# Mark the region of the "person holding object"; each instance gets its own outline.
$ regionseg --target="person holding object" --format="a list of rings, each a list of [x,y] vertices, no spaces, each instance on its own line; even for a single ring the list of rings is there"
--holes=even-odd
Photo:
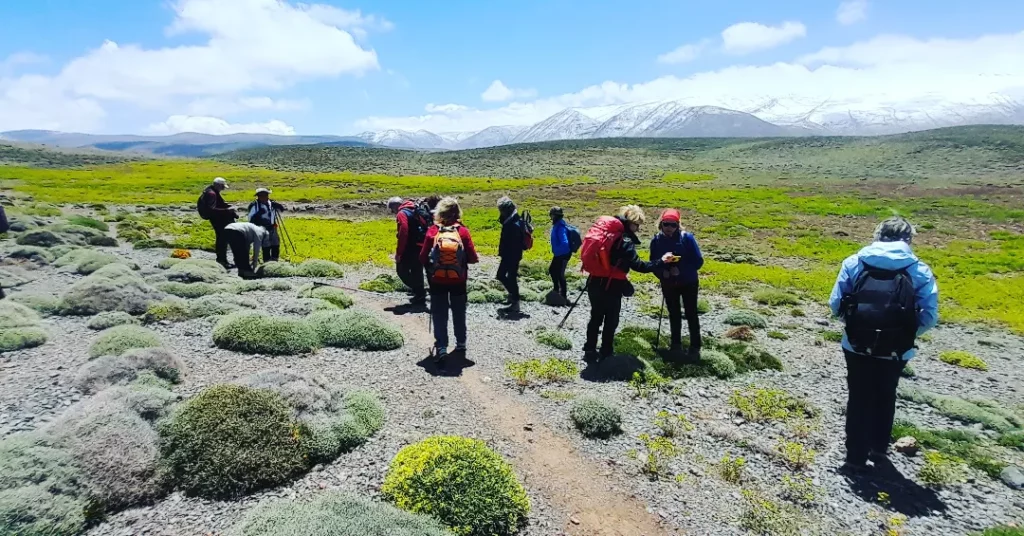
[[[211,185],[207,187],[197,201],[197,210],[201,218],[210,221],[215,234],[215,245],[216,261],[227,269],[234,267],[228,263],[227,256],[228,241],[224,233],[226,226],[236,221],[237,215],[233,207],[227,204],[220,193],[228,188],[227,181],[221,177],[216,177]]]
[[[268,231],[268,239],[262,248],[262,258],[264,263],[279,260],[280,246],[280,237],[278,231],[280,213],[286,210],[284,206],[270,199],[271,190],[261,187],[256,190],[256,200],[251,203],[248,208],[248,216],[249,222],[262,227]]]
[[[269,235],[265,227],[246,222],[237,222],[227,225],[222,232],[232,251],[239,276],[244,279],[251,279],[256,277],[256,272],[259,265],[260,254],[264,245],[269,240]],[[252,247],[251,261],[247,256]]]
[[[682,353],[681,335],[682,313],[685,310],[689,334],[689,344],[688,359],[699,360],[701,345],[700,327],[697,309],[699,285],[698,272],[705,262],[694,235],[681,229],[679,210],[667,209],[662,213],[659,224],[659,231],[653,238],[650,244],[650,260],[655,261],[670,252],[677,261],[655,270],[655,274],[660,280],[662,292],[669,315],[671,338],[670,352],[675,355]]]
[[[639,241],[636,235],[645,220],[645,214],[639,206],[628,205],[621,208],[617,217],[604,216],[599,218],[586,234],[581,249],[581,259],[584,271],[590,274],[587,290],[591,305],[591,313],[584,350],[584,360],[590,363],[613,355],[615,333],[619,324],[622,298],[634,295],[634,289],[628,278],[629,271],[634,270],[641,273],[651,273],[674,259],[672,253],[666,252],[661,259],[650,262],[642,261],[635,250]],[[601,332],[601,344],[598,350],[598,336]]]
[[[900,376],[908,361],[915,356],[915,340],[938,323],[938,290],[935,277],[929,266],[918,259],[911,249],[911,242],[916,232],[911,224],[902,217],[891,217],[877,225],[873,242],[845,260],[840,268],[829,302],[832,313],[845,322],[842,346],[847,368],[848,399],[846,414],[846,458],[841,470],[848,473],[858,473],[868,470],[867,461],[885,462],[894,419],[896,396]]]

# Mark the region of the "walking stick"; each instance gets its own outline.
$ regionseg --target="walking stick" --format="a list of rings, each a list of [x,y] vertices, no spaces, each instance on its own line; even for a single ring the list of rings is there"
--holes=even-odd
[[[660,333],[666,300],[663,292],[661,307],[659,314],[659,319],[656,339],[655,348],[656,353],[660,348]]]
[[[561,329],[569,316],[576,306],[589,286],[590,276],[588,276],[587,280],[583,288],[578,296],[559,324],[556,329]]]

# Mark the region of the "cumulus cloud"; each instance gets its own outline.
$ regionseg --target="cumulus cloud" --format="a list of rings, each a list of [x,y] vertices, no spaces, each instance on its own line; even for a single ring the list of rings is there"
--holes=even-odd
[[[486,102],[501,102],[516,99],[524,99],[531,98],[536,96],[536,90],[532,89],[515,89],[507,87],[501,80],[494,80],[486,90],[481,95],[481,99]]]
[[[664,64],[673,64],[684,63],[692,61],[699,57],[710,44],[710,40],[705,39],[695,43],[685,44],[667,53],[658,56],[657,61]]]
[[[15,78],[0,78],[0,131],[30,129],[77,131],[90,131],[99,127],[106,115],[101,105],[93,99],[77,97],[69,97],[53,86],[51,78],[34,75],[26,75]]]
[[[867,19],[867,14],[869,5],[867,0],[846,0],[841,3],[836,12],[836,20],[843,25],[854,25]]]
[[[290,125],[278,120],[272,120],[262,123],[242,123],[234,124],[217,117],[176,115],[162,122],[153,124],[146,129],[148,133],[155,135],[168,135],[187,132],[216,135],[222,135],[242,133],[249,133],[283,135],[295,135],[295,130]]]
[[[610,81],[587,87],[577,92],[489,109],[466,108],[448,112],[433,110],[423,115],[408,117],[369,117],[357,122],[360,129],[424,129],[437,132],[481,129],[493,125],[528,125],[544,119],[568,107],[589,107],[675,100],[691,105],[717,105],[766,115],[796,113],[802,110],[825,113],[829,110],[882,110],[904,106],[927,108],[953,102],[968,106],[972,104],[1006,104],[1007,96],[1024,99],[1024,32],[1014,34],[992,35],[969,39],[919,39],[901,36],[883,36],[844,47],[826,48],[793,61],[762,65],[734,66],[684,77],[666,76],[642,83],[630,84]]]
[[[425,111],[433,113],[435,112],[446,113],[457,112],[469,110],[468,106],[450,103],[438,105],[429,102],[425,107]]]
[[[299,111],[308,109],[312,103],[305,99],[275,99],[265,96],[250,96],[248,97],[215,97],[198,99],[189,103],[186,108],[188,115],[202,116],[209,115],[227,116],[238,113],[252,111]]]
[[[800,22],[787,21],[778,26],[770,26],[759,23],[747,22],[738,23],[728,27],[721,34],[724,51],[731,54],[745,54],[760,50],[773,48],[806,36],[806,27]]]

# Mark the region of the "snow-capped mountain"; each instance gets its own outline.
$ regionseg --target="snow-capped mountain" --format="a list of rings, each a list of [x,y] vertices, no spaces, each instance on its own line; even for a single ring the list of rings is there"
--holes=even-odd
[[[368,143],[375,145],[398,148],[436,149],[449,147],[452,142],[436,134],[425,130],[411,131],[396,129],[374,132],[365,132],[356,136]]]
[[[455,146],[460,149],[466,149],[490,147],[508,144],[519,134],[524,131],[527,127],[521,126],[507,126],[492,126],[475,133],[470,133],[457,142]]]
[[[555,140],[588,138],[601,125],[598,121],[576,109],[568,108],[528,128],[517,135],[512,139],[512,143],[529,143]]]
[[[615,137],[756,137],[778,136],[790,134],[788,130],[760,119],[750,114],[713,106],[688,107],[674,101],[633,106],[622,111],[601,124],[591,135],[596,138]]]

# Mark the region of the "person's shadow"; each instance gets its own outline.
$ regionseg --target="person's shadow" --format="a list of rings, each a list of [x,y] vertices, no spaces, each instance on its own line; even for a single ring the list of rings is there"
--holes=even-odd
[[[452,352],[443,360],[439,362],[432,356],[427,356],[416,364],[422,368],[429,374],[436,377],[457,377],[461,376],[464,369],[474,366],[475,362],[466,358],[465,352]]]
[[[646,367],[645,363],[635,356],[624,354],[616,354],[595,362],[588,362],[586,367],[580,374],[582,380],[594,382],[623,381],[629,381],[635,372],[643,371]]]
[[[425,304],[419,304],[415,305],[406,303],[400,305],[385,307],[384,310],[398,316],[409,314],[424,313],[429,312],[429,307]]]
[[[878,501],[879,493],[888,494],[888,509],[912,517],[919,517],[933,515],[938,512],[945,512],[948,508],[940,499],[935,491],[920,485],[902,475],[889,459],[877,461],[872,472],[847,477],[852,491],[866,502],[873,503]]]
[[[529,314],[522,312],[511,312],[504,309],[498,309],[497,318],[502,320],[517,321],[532,318]]]

